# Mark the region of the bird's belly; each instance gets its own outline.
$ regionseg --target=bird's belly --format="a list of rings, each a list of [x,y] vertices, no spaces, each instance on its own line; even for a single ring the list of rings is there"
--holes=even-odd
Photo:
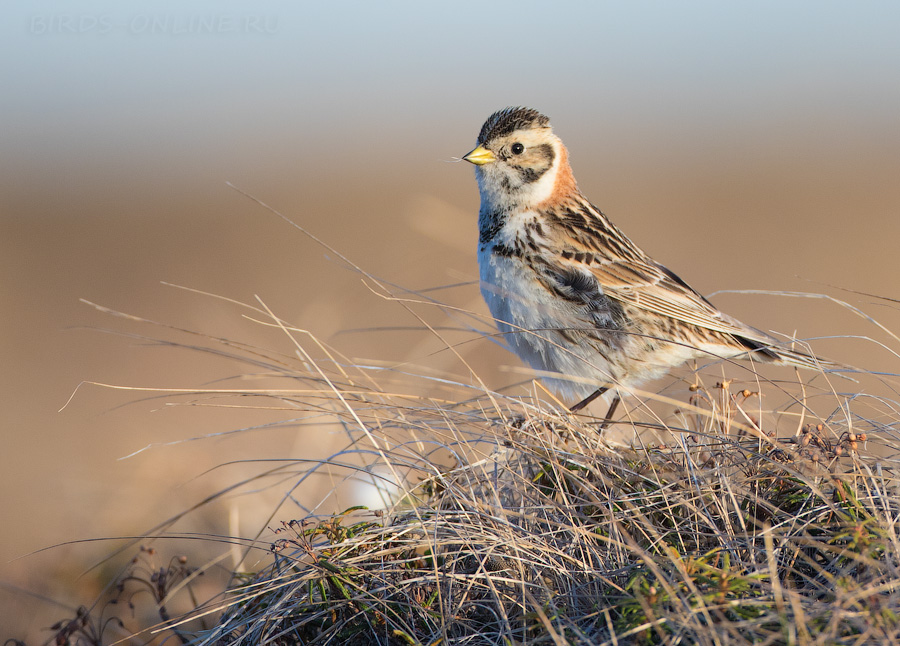
[[[672,367],[704,353],[685,343],[672,343],[658,337],[658,322],[648,318],[646,313],[625,309],[625,328],[598,328],[572,303],[548,291],[530,266],[518,258],[492,254],[489,249],[478,252],[482,293],[505,341],[513,352],[533,369],[545,373],[559,373],[557,377],[541,375],[547,385],[564,397],[583,399],[602,385],[613,385],[620,389],[627,389],[661,376]]]
[[[583,398],[602,385],[620,377],[598,346],[596,339],[592,342],[585,340],[573,343],[573,337],[580,336],[577,331],[585,329],[586,323],[568,304],[549,292],[536,277],[534,271],[517,258],[503,257],[482,250],[479,254],[482,293],[506,343],[515,354],[532,368],[543,372],[558,373],[571,379],[543,377],[548,385],[562,395]],[[592,337],[602,333],[591,327]]]

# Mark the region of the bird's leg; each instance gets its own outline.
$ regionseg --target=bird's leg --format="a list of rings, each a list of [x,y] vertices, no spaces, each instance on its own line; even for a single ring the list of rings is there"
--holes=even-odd
[[[574,405],[568,410],[573,413],[579,411],[608,391],[610,387],[601,387],[592,393],[587,397]],[[608,410],[603,420],[598,428],[598,431],[603,431],[607,425],[611,422],[614,414],[621,400],[620,396],[617,393],[612,400]]]
[[[598,428],[598,432],[602,432],[606,427],[612,420],[614,414],[621,400],[620,396],[617,393],[613,398],[604,420]]]
[[[581,410],[608,391],[609,388],[604,386],[599,388],[581,401],[570,407],[569,412],[575,413]],[[616,397],[615,403],[617,404],[618,397]]]

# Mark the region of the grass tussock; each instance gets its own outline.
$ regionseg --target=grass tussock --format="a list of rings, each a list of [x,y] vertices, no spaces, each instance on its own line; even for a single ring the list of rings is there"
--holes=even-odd
[[[341,430],[347,437],[346,449],[316,464],[294,459],[268,469],[264,477],[288,484],[285,502],[315,473],[363,484],[383,494],[384,509],[350,508],[331,516],[282,507],[273,512],[270,533],[241,540],[259,567],[235,573],[229,589],[177,616],[168,611],[140,633],[142,642],[174,640],[199,646],[403,645],[624,644],[900,644],[900,501],[896,468],[898,409],[888,398],[838,391],[831,376],[822,373],[794,381],[768,381],[751,369],[734,380],[709,376],[721,367],[690,373],[677,391],[633,399],[612,425],[601,431],[601,419],[571,415],[536,387],[530,396],[500,395],[471,382],[352,363],[310,336],[271,317],[271,323],[293,346],[280,355],[222,339],[192,339],[182,345],[246,361],[282,386],[252,390],[240,388],[176,393],[178,397],[209,395],[289,411],[290,425]],[[153,593],[157,609],[191,587],[179,584]],[[157,575],[181,582],[198,574],[177,560],[173,573],[160,569]],[[72,632],[55,643],[77,643]],[[102,636],[79,643],[112,643]],[[628,445],[609,438],[632,437]]]
[[[735,417],[749,417],[740,400],[719,383],[720,394],[699,389],[708,407],[694,411],[702,428],[674,429],[675,446],[645,446],[631,451],[605,445],[594,424],[510,401],[501,416],[492,416],[482,402],[410,410],[386,420],[391,408],[365,406],[369,424],[397,429],[428,427],[439,446],[455,460],[451,467],[436,465],[426,443],[392,442],[380,435],[382,456],[405,481],[415,482],[395,505],[377,514],[354,509],[329,519],[284,522],[272,547],[272,565],[240,581],[221,601],[224,612],[216,628],[197,638],[197,644],[708,644],[885,644],[900,643],[898,500],[895,478],[879,463],[862,455],[870,434],[831,429],[823,423],[805,424],[797,436],[779,440],[760,428],[736,424]]]

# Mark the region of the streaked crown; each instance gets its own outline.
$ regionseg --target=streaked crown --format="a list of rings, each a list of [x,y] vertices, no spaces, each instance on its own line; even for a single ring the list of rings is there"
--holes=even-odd
[[[534,109],[522,107],[509,107],[492,114],[485,122],[480,131],[477,142],[480,146],[498,137],[505,136],[521,129],[536,128],[549,128],[549,118]]]

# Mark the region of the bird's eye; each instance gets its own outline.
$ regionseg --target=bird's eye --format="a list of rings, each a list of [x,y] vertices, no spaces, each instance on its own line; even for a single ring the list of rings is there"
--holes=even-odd
[[[518,155],[524,152],[525,147],[522,143],[516,142],[511,147],[511,151],[514,155]]]

